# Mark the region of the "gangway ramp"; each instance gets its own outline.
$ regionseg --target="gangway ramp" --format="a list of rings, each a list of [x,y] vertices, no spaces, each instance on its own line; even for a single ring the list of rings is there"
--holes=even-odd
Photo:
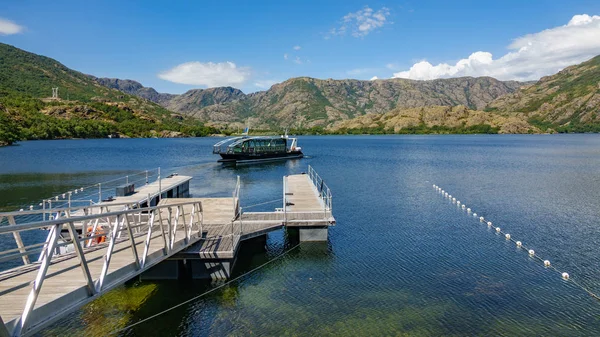
[[[62,316],[143,272],[199,240],[202,229],[202,204],[196,200],[152,207],[127,210],[0,227],[0,234],[8,234],[30,230],[48,229],[50,233],[42,248],[40,261],[32,263],[0,273],[0,315],[11,335],[16,336],[32,333]],[[76,227],[87,228],[98,221],[103,229],[92,232],[78,231]],[[72,246],[73,253],[54,255],[59,246]],[[3,251],[0,259],[13,258],[20,254],[16,249],[12,251]],[[70,232],[66,241],[62,242],[57,239],[64,225]],[[29,253],[33,253],[34,247],[27,247]],[[88,241],[99,242],[87,246]]]

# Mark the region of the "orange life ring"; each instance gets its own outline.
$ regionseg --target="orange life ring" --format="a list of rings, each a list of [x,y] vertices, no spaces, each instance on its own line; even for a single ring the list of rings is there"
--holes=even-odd
[[[105,242],[106,238],[106,236],[102,235],[104,236],[99,236],[92,239],[93,240],[92,242],[96,244],[102,243]],[[105,232],[103,230],[102,226],[98,226],[92,235],[94,235],[105,234]],[[93,228],[94,227],[88,227],[87,232],[90,233],[92,232]]]

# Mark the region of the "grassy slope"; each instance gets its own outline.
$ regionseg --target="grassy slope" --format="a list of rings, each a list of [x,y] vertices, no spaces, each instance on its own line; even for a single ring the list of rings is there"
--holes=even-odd
[[[201,135],[216,132],[191,119],[175,116],[169,111],[155,103],[102,86],[83,74],[68,68],[53,59],[27,52],[0,42],[0,122],[0,142],[10,143],[18,139],[39,139],[103,137],[116,132],[132,137],[166,135],[168,131],[181,133],[185,135]],[[52,87],[58,87],[61,100],[57,101],[46,100],[52,93]]]
[[[555,75],[544,77],[534,84],[522,89],[517,92],[500,98],[490,103],[488,110],[492,111],[515,112],[522,112],[529,118],[529,122],[544,130],[551,129],[561,132],[600,132],[600,119],[597,113],[600,106],[600,55],[585,62],[566,68]]]

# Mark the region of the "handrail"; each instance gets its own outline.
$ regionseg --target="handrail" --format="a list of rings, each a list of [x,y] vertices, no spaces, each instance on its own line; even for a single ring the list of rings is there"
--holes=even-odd
[[[194,203],[195,202],[186,202],[176,203],[165,205],[160,205],[149,207],[132,209],[96,214],[92,215],[76,216],[68,218],[61,218],[53,220],[39,221],[9,226],[0,226],[0,234],[4,234],[19,231],[29,230],[39,228],[44,228],[55,225],[76,221],[82,221],[94,219],[101,217],[111,217],[121,215],[144,212],[147,212],[165,208],[187,205]]]
[[[240,213],[240,204],[239,200],[240,196],[240,191],[241,185],[240,180],[240,176],[237,176],[237,179],[235,187],[232,193],[233,201],[233,209],[234,213],[233,215],[233,219],[237,218]]]
[[[308,172],[309,178],[319,194],[319,198],[322,200],[323,206],[325,212],[329,211],[330,213],[332,210],[332,194],[330,189],[324,181],[314,169],[310,164],[308,167]]]
[[[125,247],[131,247],[131,255],[136,275],[189,244],[198,240],[202,232],[203,212],[201,201],[188,201],[149,207],[122,210],[91,215],[71,216],[67,210],[65,217],[53,220],[39,221],[0,227],[0,234],[7,234],[42,228],[50,230],[45,242],[32,244],[24,248],[36,248],[35,252],[40,252],[40,259],[36,264],[26,267],[37,271],[35,278],[31,283],[31,290],[20,318],[14,322],[12,336],[18,336],[27,332],[30,325],[30,319],[48,271],[49,265],[56,261],[58,263],[66,258],[77,258],[84,274],[79,274],[86,285],[89,297],[95,296],[108,290],[106,282],[112,255],[121,249],[124,242],[129,242]],[[86,253],[95,251],[99,249],[106,250],[99,275],[92,275],[88,266],[93,260],[87,261]],[[17,259],[32,253],[20,247],[16,249],[10,247],[2,252],[2,260]],[[152,260],[148,262],[150,243],[154,238],[163,242],[162,255],[152,255]],[[101,232],[83,230],[93,222],[101,223],[104,228]],[[57,254],[56,249],[62,246],[72,246],[73,251],[65,254]],[[96,243],[91,246],[85,243],[101,237],[106,237],[106,243]],[[19,267],[3,272],[4,275],[21,275]],[[135,240],[145,236],[145,241]],[[76,226],[81,226],[82,230],[78,232]],[[120,244],[119,250],[115,250],[116,244]],[[63,234],[65,227],[68,231],[67,235]],[[137,246],[142,245],[143,251]]]
[[[67,211],[95,208],[100,208],[114,206],[126,206],[137,205],[141,204],[137,202],[133,203],[129,202],[129,203],[124,202],[118,203],[106,202],[108,203],[97,203],[89,205],[78,206],[74,206],[61,208],[44,209],[24,210],[20,211],[0,212],[0,218],[4,217],[13,216],[31,215],[40,214],[47,213],[45,214]]]

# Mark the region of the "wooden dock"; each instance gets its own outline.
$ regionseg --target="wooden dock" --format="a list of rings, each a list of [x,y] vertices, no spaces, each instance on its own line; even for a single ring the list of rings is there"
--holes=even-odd
[[[232,197],[220,198],[187,198],[190,177],[174,176],[143,186],[133,194],[89,206],[56,210],[52,220],[20,224],[15,223],[13,213],[0,213],[0,217],[9,217],[12,225],[0,227],[0,234],[13,234],[19,248],[0,251],[0,262],[11,257],[19,260],[37,249],[41,256],[40,261],[32,263],[24,259],[23,266],[0,272],[0,323],[0,337],[3,333],[15,336],[32,334],[113,288],[139,275],[151,275],[164,270],[177,273],[178,260],[187,259],[196,276],[220,279],[230,277],[240,242],[286,227],[300,231],[300,240],[327,240],[327,227],[335,225],[331,205],[331,192],[310,166],[308,174],[289,175],[283,178],[282,207],[272,212],[243,212],[239,198],[239,178]],[[45,242],[24,247],[18,234],[24,230],[50,230]],[[59,246],[71,248],[59,253]]]

